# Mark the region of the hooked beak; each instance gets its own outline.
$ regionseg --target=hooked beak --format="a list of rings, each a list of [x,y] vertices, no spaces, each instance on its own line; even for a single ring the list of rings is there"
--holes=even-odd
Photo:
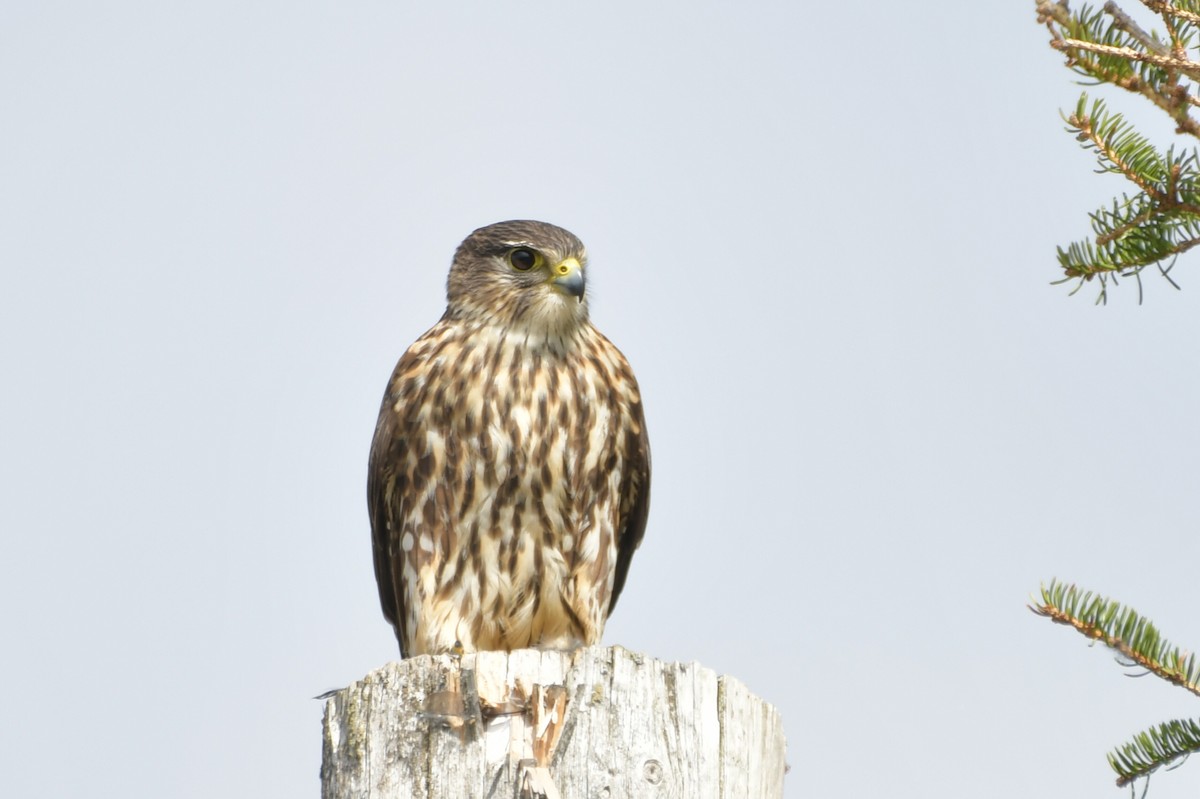
[[[576,258],[570,257],[551,268],[551,282],[560,290],[582,302],[585,289],[585,278],[581,264]]]

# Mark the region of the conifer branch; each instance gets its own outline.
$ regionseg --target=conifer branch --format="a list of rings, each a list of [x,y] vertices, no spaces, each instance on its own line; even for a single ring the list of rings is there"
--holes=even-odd
[[[1075,292],[1084,282],[1097,279],[1101,289],[1097,302],[1107,300],[1107,282],[1120,276],[1136,278],[1141,293],[1140,271],[1153,264],[1165,276],[1178,256],[1200,244],[1200,162],[1194,149],[1182,154],[1171,148],[1162,153],[1118,114],[1109,112],[1100,101],[1088,108],[1087,95],[1082,96],[1075,112],[1066,117],[1069,131],[1096,154],[1101,172],[1119,174],[1137,190],[1092,214],[1093,238],[1058,249],[1058,259],[1067,280],[1078,280]],[[1145,98],[1170,116],[1178,134],[1200,138],[1200,122],[1191,112],[1200,106],[1200,61],[1192,56],[1200,36],[1200,1],[1140,0],[1144,8],[1158,15],[1164,27],[1165,39],[1149,32],[1112,0],[1097,8],[1085,5],[1074,13],[1066,0],[1037,0],[1037,19],[1050,31],[1051,47],[1065,55],[1068,68],[1094,82],[1109,84]]]
[[[1164,14],[1170,14],[1179,19],[1194,23],[1200,23],[1200,14],[1195,11],[1180,8],[1179,4],[1167,2],[1160,0],[1143,0],[1144,4],[1151,10],[1157,13]]]
[[[1151,673],[1200,697],[1200,668],[1195,655],[1172,645],[1149,621],[1116,602],[1071,585],[1052,581],[1041,589],[1041,603],[1029,607],[1034,613],[1075,629],[1089,639],[1099,641],[1118,653],[1130,663],[1138,665]]]
[[[1132,740],[1121,745],[1107,756],[1110,765],[1119,776],[1116,781],[1117,787],[1123,787],[1140,778],[1144,778],[1161,768],[1182,764],[1183,760],[1200,750],[1200,720],[1173,720],[1149,729],[1134,736]]]
[[[1121,662],[1128,666],[1135,665],[1200,697],[1200,668],[1195,655],[1173,645],[1144,617],[1112,600],[1081,589],[1074,585],[1051,581],[1049,585],[1042,585],[1040,601],[1029,606],[1033,612],[1054,622],[1071,627],[1092,641],[1099,641],[1119,654]],[[1193,753],[1200,752],[1200,720],[1172,720],[1139,733],[1107,755],[1110,766],[1118,775],[1117,786],[1127,786],[1137,779],[1146,778],[1160,768],[1177,766]]]
[[[1070,38],[1063,38],[1051,42],[1052,48],[1063,51],[1082,51],[1120,58],[1135,62],[1141,62],[1168,69],[1175,69],[1190,77],[1200,77],[1200,65],[1183,58],[1170,55],[1161,55],[1155,52],[1140,52],[1129,47],[1108,45]]]

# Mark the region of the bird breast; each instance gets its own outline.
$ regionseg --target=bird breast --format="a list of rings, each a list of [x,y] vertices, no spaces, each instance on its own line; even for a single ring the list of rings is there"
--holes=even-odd
[[[413,346],[423,349],[409,376],[399,375],[394,410],[404,422],[409,462],[420,492],[404,526],[412,566],[404,581],[410,592],[407,603],[419,648],[443,652],[459,643],[469,650],[531,646],[565,648],[596,642],[602,630],[613,585],[620,482],[620,447],[609,431],[623,428],[617,421],[620,381],[603,367],[594,350],[608,342],[588,328],[575,341],[533,342],[490,327],[473,330],[448,330]]]

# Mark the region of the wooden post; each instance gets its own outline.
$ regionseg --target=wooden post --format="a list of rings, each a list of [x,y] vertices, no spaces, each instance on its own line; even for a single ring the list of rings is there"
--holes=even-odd
[[[741,683],[695,664],[664,663],[617,647],[595,647],[568,653],[529,650],[415,658],[389,664],[333,695],[325,706],[322,776],[322,799],[446,799],[466,797],[577,799],[640,797],[696,797],[724,799],[780,799],[783,794],[785,744],[778,711],[749,692]]]

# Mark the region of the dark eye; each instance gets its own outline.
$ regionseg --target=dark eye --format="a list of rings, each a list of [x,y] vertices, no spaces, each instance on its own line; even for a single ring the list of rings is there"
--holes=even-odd
[[[540,255],[535,251],[528,248],[516,248],[509,252],[508,259],[511,265],[516,269],[520,271],[527,271],[538,265],[540,261]]]

